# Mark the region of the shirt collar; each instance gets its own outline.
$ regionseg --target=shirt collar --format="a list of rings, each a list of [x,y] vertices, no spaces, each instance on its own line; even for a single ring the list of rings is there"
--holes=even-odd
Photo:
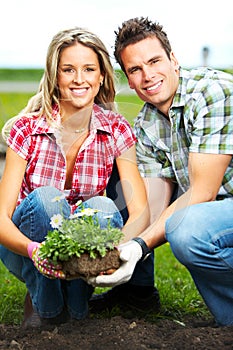
[[[96,104],[94,104],[93,109],[91,121],[91,127],[90,125],[91,130],[96,129],[96,130],[100,130],[109,133],[111,133],[111,126],[110,119],[111,121],[112,111],[110,110],[106,110]]]
[[[173,102],[171,108],[176,107],[182,107],[184,106],[186,102],[187,86],[188,81],[189,77],[189,73],[187,70],[180,68],[179,73],[179,84],[175,95],[173,99]]]

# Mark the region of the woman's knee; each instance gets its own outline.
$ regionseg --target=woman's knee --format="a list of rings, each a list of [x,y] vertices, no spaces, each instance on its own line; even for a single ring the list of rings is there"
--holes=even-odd
[[[54,214],[62,214],[68,217],[70,214],[70,207],[60,191],[55,188],[49,187],[41,187],[36,189],[28,195],[16,209],[12,217],[12,220],[19,229],[23,233],[32,240],[43,241],[47,233],[51,228],[50,222],[51,218]]]
[[[30,200],[30,195],[35,202],[38,207],[38,211],[40,209],[39,208],[47,214],[50,219],[54,214],[62,214],[65,216],[69,216],[70,214],[70,207],[68,203],[65,198],[64,194],[61,191],[54,187],[48,186],[43,186],[36,189],[30,194],[28,199]]]
[[[97,209],[96,217],[98,218],[99,223],[102,228],[106,227],[110,221],[111,226],[121,228],[123,227],[123,219],[118,209],[115,204],[110,198],[103,196],[97,196],[91,198],[83,203],[84,207],[88,207],[93,209]]]
[[[39,198],[38,199],[38,201],[43,203],[52,202],[52,200],[56,201],[56,197],[57,198],[62,196],[62,192],[57,189],[57,188],[49,186],[43,186],[38,188],[37,188],[28,195],[28,198],[33,197]]]
[[[114,212],[118,210],[115,204],[110,198],[103,196],[96,196],[94,197],[93,197],[84,202],[84,206],[89,207],[94,209],[103,210],[111,212]]]

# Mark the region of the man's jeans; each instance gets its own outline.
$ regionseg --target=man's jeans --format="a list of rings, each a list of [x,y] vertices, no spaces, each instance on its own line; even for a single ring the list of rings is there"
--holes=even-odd
[[[166,237],[176,258],[188,269],[198,289],[210,311],[213,314],[218,325],[233,325],[233,199],[226,199],[222,200],[193,205],[174,213],[166,222]]]

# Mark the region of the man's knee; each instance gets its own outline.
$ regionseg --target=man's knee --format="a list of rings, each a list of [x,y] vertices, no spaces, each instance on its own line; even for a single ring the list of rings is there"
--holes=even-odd
[[[195,247],[198,243],[198,239],[196,234],[198,229],[198,224],[191,207],[189,207],[189,210],[185,209],[179,211],[174,214],[167,220],[166,225],[166,240],[170,243],[171,249],[176,258],[183,264],[187,266],[188,265],[192,264],[194,258],[194,254],[193,252],[197,250]]]

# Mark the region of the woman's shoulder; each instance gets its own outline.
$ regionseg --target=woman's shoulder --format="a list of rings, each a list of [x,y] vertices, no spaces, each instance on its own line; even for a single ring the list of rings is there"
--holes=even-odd
[[[33,134],[34,132],[43,131],[41,130],[47,131],[48,129],[48,125],[45,117],[32,114],[34,115],[23,115],[18,118],[15,122],[13,126],[13,129],[17,129],[23,131],[24,133]]]

